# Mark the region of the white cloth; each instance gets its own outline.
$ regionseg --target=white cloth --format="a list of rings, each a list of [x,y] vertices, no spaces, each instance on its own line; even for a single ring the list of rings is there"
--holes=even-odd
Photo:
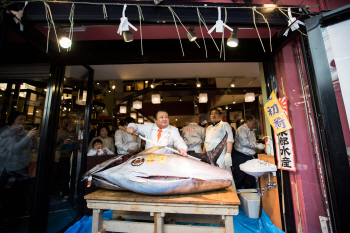
[[[117,130],[115,133],[115,145],[117,148],[117,153],[120,154],[129,154],[128,149],[135,150],[139,149],[141,146],[141,140],[139,137],[132,135],[129,134],[123,130]]]
[[[107,148],[105,147],[101,148],[103,149],[99,149],[98,155],[107,155],[105,154],[110,155],[112,155],[116,154],[114,153]],[[94,148],[92,149],[88,152],[87,156],[96,156],[96,151]],[[107,153],[103,152],[103,151],[105,148],[108,152]]]
[[[178,149],[183,149],[187,152],[187,146],[186,144],[180,135],[177,128],[169,125],[169,126],[163,129],[162,130],[161,136],[158,142],[160,144],[171,148],[174,146]],[[148,139],[154,142],[157,142],[158,129],[159,129],[155,123],[143,124],[128,123],[128,127],[134,127],[134,131],[139,134],[144,136]],[[155,152],[153,153],[166,154],[173,154],[173,152],[164,148]],[[145,149],[147,149],[158,145],[156,145],[150,142],[146,141],[146,144]]]
[[[238,151],[249,156],[256,154],[256,149],[264,148],[264,144],[260,144],[256,142],[256,137],[254,131],[249,129],[249,128],[245,123],[238,128],[236,132],[234,148]]]
[[[194,151],[197,153],[201,153],[202,151],[202,145],[205,139],[205,132],[204,128],[195,123],[191,123],[188,125],[183,127],[182,130],[182,136],[185,142],[188,147],[188,151]]]
[[[228,134],[227,142],[234,142],[231,126],[226,122],[222,122],[221,120],[221,122],[215,125],[215,126],[211,125],[207,128],[206,132],[205,145],[206,151],[212,151],[222,140],[226,133]],[[226,152],[227,145],[218,159],[216,163],[220,166],[219,167],[227,169],[227,166],[225,166],[224,159]]]

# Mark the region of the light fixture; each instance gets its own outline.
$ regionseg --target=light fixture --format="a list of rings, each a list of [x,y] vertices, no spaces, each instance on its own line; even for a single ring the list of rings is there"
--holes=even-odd
[[[44,89],[45,92],[47,92],[47,89]]]
[[[226,105],[225,109],[228,109],[228,106]]]
[[[126,106],[120,106],[120,110],[119,110],[121,114],[126,114],[127,112],[127,110]]]
[[[142,102],[139,100],[137,100],[133,102],[133,108],[136,109],[142,109]]]
[[[182,101],[182,98],[180,97],[179,101]]]
[[[199,96],[199,103],[207,103],[208,99],[208,97],[207,93],[200,93]]]
[[[112,89],[115,89],[115,85],[112,85]]]
[[[123,37],[125,42],[132,42],[133,40],[133,35],[131,31],[123,31]]]
[[[268,10],[274,10],[276,8],[276,4],[263,4],[263,7]],[[278,1],[276,0],[271,0],[271,1],[276,3]]]
[[[160,94],[152,94],[152,103],[155,104],[160,104],[161,103],[161,99]]]
[[[178,85],[177,84],[176,80],[174,80],[174,86]]]
[[[198,88],[201,87],[201,84],[199,80],[198,81],[198,77],[197,80],[196,85]]]
[[[233,98],[233,104],[236,104],[236,101],[234,95]]]
[[[96,84],[99,85],[99,83]]]
[[[137,114],[135,113],[130,113],[130,117],[131,117],[136,120],[137,118]]]
[[[177,119],[174,120],[177,121]]]
[[[68,110],[69,111],[71,111],[70,107]]]
[[[253,93],[246,93],[245,96],[245,102],[253,102],[255,99],[255,94]]]
[[[237,40],[238,32],[238,28],[236,27],[234,27],[232,32],[231,33],[231,34],[227,41],[227,45],[230,47],[237,47],[239,42],[238,38]]]
[[[161,95],[161,101],[163,101],[163,97]]]
[[[197,36],[193,26],[190,26],[190,27],[187,33],[187,36],[190,42],[192,42],[196,40],[197,38]]]
[[[59,41],[60,46],[63,48],[67,48],[71,47],[72,43],[72,41],[68,38],[66,36],[62,36],[60,40]]]
[[[148,83],[148,80],[146,80],[145,83]]]
[[[144,121],[144,119],[142,118],[138,118],[138,123],[143,123]]]
[[[231,87],[235,87],[235,78],[233,78],[230,84]]]
[[[155,79],[154,79],[150,86],[151,88],[155,88],[156,86]]]

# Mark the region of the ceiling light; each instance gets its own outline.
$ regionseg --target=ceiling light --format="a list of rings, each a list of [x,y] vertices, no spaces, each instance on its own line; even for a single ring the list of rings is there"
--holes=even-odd
[[[160,104],[161,102],[160,98],[160,94],[152,94],[152,103],[155,104]]]
[[[133,35],[131,31],[123,31],[123,37],[125,42],[132,42],[133,40]]]
[[[182,98],[180,97],[179,101],[182,101]]]
[[[177,121],[177,119],[174,120]]]
[[[136,121],[137,118],[137,114],[135,113],[130,113],[130,117],[134,118]]]
[[[161,95],[161,101],[163,101],[163,97]]]
[[[233,104],[236,104],[236,101],[234,96],[233,99]]]
[[[99,83],[96,84],[99,85]]]
[[[178,85],[177,84],[176,80],[174,80],[174,86]]]
[[[61,39],[59,41],[60,46],[63,48],[67,48],[71,47],[72,43],[72,42],[69,38],[65,37],[61,37]]]
[[[115,85],[114,86],[113,84],[112,89],[115,89]]]
[[[148,80],[146,80],[145,83],[148,83]]]
[[[227,45],[230,47],[237,47],[239,42],[238,38],[237,40],[238,32],[238,28],[236,27],[234,27],[232,32],[231,33],[231,34],[227,41]]]
[[[235,78],[233,78],[230,84],[231,87],[235,87]]]
[[[199,80],[198,81],[198,77],[197,80],[196,85],[198,88],[201,87],[201,84]]]
[[[191,26],[187,33],[187,36],[190,42],[192,42],[196,40],[197,38],[197,36],[193,26]]]
[[[133,102],[133,108],[136,109],[142,109],[142,102],[139,100],[137,100]]]
[[[253,102],[255,99],[255,94],[253,93],[246,93],[245,96],[245,102]]]
[[[141,125],[144,121],[144,119],[142,118],[138,118],[138,123],[141,123]]]
[[[126,114],[127,113],[127,109],[126,106],[120,106],[119,112],[122,114]]]
[[[228,109],[228,106],[226,105],[225,109]]]
[[[207,93],[200,93],[199,96],[199,103],[207,103],[208,99],[208,97]]]
[[[150,86],[151,88],[155,88],[156,86],[155,79],[154,79]]]

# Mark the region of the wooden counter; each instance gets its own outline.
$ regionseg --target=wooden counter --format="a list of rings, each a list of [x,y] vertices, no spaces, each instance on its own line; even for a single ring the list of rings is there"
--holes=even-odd
[[[128,191],[124,191],[98,190],[85,196],[88,208],[93,209],[93,215],[92,232],[116,231],[121,232],[165,232],[169,233],[174,232],[196,232],[200,233],[213,232],[234,232],[232,215],[238,215],[238,205],[240,205],[240,201],[231,185],[229,188],[208,192],[193,194],[165,196],[153,196],[140,194]],[[201,215],[202,219],[211,216],[221,217],[225,223],[225,227],[217,227],[195,226],[168,224],[164,224],[164,218],[166,214],[177,214],[183,220],[180,215],[187,215],[189,221],[193,220],[192,215]],[[135,213],[136,215],[142,212],[150,213],[150,216],[154,216],[154,223],[124,221],[118,220],[102,220],[103,210],[108,210],[125,211]],[[172,217],[175,222],[177,217]]]

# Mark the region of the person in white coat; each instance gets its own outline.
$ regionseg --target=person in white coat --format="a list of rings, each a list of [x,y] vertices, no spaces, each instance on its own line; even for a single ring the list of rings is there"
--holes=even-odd
[[[187,156],[187,145],[181,137],[177,128],[169,125],[169,121],[168,112],[162,109],[160,109],[155,112],[154,117],[155,123],[144,124],[140,124],[130,123],[128,126],[127,131],[130,135],[134,132],[145,136],[145,138],[171,148],[172,148],[174,145],[183,156]],[[173,154],[170,150],[164,148],[153,153],[166,154]],[[146,140],[145,150],[146,149],[156,146],[156,145]]]
[[[193,151],[197,153],[201,153],[202,151],[202,147],[205,137],[205,129],[202,127],[198,125],[199,121],[199,116],[195,115],[191,117],[191,123],[188,125],[183,127],[182,130],[182,136],[185,142],[188,147],[188,152]]]
[[[214,123],[208,127],[206,131],[206,136],[203,151],[204,154],[206,151],[211,151],[221,142],[224,137],[226,133],[228,134],[226,150],[224,150],[220,156],[217,161],[217,165],[221,168],[223,168],[231,171],[232,161],[231,155],[233,142],[234,142],[231,126],[227,122],[223,122],[222,119],[223,112],[221,108],[215,107],[211,109],[210,113],[211,121]]]
[[[141,139],[136,136],[128,134],[128,133],[123,130],[117,130],[115,133],[115,145],[117,148],[117,153],[120,154],[129,154],[137,152],[140,149],[141,145]],[[131,117],[126,117],[121,125],[124,125],[125,129],[131,123],[135,120]]]
[[[253,130],[256,126],[257,121],[254,116],[248,115],[246,117],[246,122],[238,128],[236,132],[234,149],[233,153],[233,177],[237,188],[255,188],[256,182],[255,177],[251,176],[240,170],[239,165],[249,160],[254,159],[254,155],[256,154],[256,149],[264,150],[265,145],[261,143],[257,143],[255,134]]]

